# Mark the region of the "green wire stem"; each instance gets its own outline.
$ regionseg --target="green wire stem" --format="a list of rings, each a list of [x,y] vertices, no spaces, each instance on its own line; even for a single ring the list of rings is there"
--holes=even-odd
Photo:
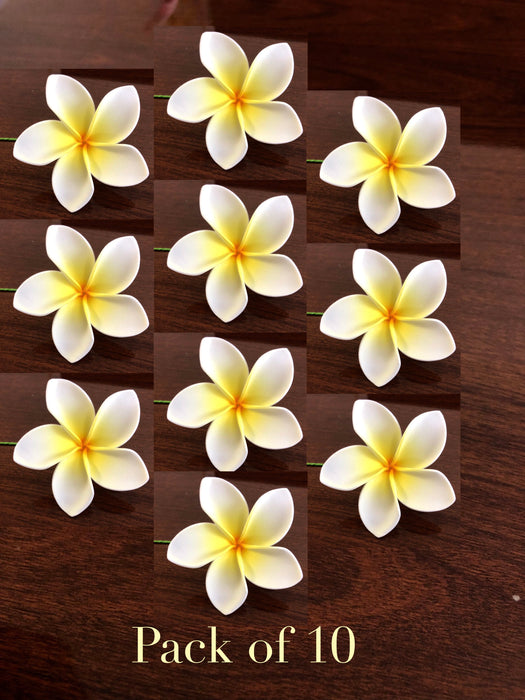
[[[17,140],[17,138],[7,137],[0,137],[0,141],[8,141],[13,142]]]
[[[168,400],[154,400],[154,403],[157,404],[169,404],[172,402]]]
[[[318,164],[323,163],[323,160],[325,159],[307,159],[306,162],[309,163],[314,163]]]
[[[170,544],[171,540],[154,540],[154,544]]]
[[[154,94],[154,98],[159,99],[168,99],[172,96],[170,95],[168,95]]]
[[[313,316],[321,316],[325,313],[323,312],[311,312],[307,311],[306,314],[306,315]]]
[[[170,248],[155,247],[154,250],[154,251],[161,252],[168,252],[172,249]]]
[[[14,442],[0,441],[0,446],[14,446],[18,443]]]
[[[18,290],[15,288],[0,288],[0,292],[15,292]]]

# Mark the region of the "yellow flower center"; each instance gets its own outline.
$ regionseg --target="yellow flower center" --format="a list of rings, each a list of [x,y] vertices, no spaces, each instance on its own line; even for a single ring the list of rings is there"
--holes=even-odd
[[[397,163],[393,156],[387,156],[384,161],[383,160],[385,167],[389,170],[390,174],[394,172],[397,166]]]
[[[397,319],[395,311],[392,309],[387,309],[384,313],[384,318],[387,323],[394,323]]]
[[[235,257],[236,261],[240,261],[243,257],[244,253],[242,246],[235,244],[237,245],[233,245],[232,250],[233,256]]]
[[[242,538],[240,537],[234,537],[233,540],[232,544],[234,549],[236,553],[238,553],[242,551],[244,547],[244,542]]]
[[[81,287],[78,293],[78,297],[79,297],[81,301],[87,300],[90,296],[90,291],[88,287],[84,286],[85,287]]]
[[[234,107],[238,107],[242,105],[244,100],[243,101],[243,97],[241,93],[235,93],[231,99],[231,103]]]
[[[81,148],[88,147],[90,144],[88,137],[86,134],[80,135],[80,136],[78,140],[78,144]]]
[[[89,452],[91,448],[91,446],[87,439],[88,438],[80,438],[77,442],[77,448],[83,455],[87,455]]]

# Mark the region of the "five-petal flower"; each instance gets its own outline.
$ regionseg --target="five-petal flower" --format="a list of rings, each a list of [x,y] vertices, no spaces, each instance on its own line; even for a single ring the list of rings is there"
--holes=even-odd
[[[273,546],[289,532],[294,516],[294,504],[290,491],[285,488],[274,489],[263,494],[249,511],[245,498],[238,489],[226,480],[213,477],[205,477],[200,484],[200,507],[214,521],[193,524],[179,532],[168,546],[167,559],[178,565],[190,568],[199,568],[211,562],[206,577],[206,588],[209,599],[220,612],[226,615],[231,614],[243,604],[248,594],[246,579],[260,587],[273,590],[293,587],[303,578],[302,570],[295,556],[286,548]]]
[[[287,143],[299,137],[303,131],[301,123],[296,113],[289,104],[275,100],[288,86],[294,73],[294,61],[290,46],[285,43],[270,45],[259,52],[250,66],[243,50],[232,38],[217,32],[204,32],[201,37],[199,50],[201,62],[213,77],[196,78],[185,83],[172,94],[167,107],[168,114],[175,119],[192,123],[201,122],[211,117],[206,132],[206,145],[213,160],[224,169],[231,169],[244,158],[248,149],[247,134],[256,140],[269,144]]]
[[[243,354],[232,344],[215,336],[202,339],[200,346],[200,366],[214,383],[205,382],[192,385],[179,392],[169,404],[167,416],[171,422],[184,427],[197,428],[210,423],[206,436],[206,451],[211,462],[219,471],[233,471],[239,468],[247,458],[248,451],[246,439],[260,447],[270,449],[282,449],[291,447],[302,439],[302,431],[296,418],[288,409],[274,405],[284,397],[291,385],[294,373],[293,359],[288,349],[282,348],[272,350],[259,357],[250,372]]]
[[[149,475],[143,461],[135,451],[121,447],[135,433],[140,417],[140,403],[134,390],[119,391],[106,398],[96,413],[90,398],[77,384],[64,379],[50,379],[46,388],[46,404],[48,410],[59,423],[38,426],[25,434],[16,445],[13,458],[15,462],[25,467],[41,470],[57,464],[52,480],[52,489],[56,502],[69,516],[77,516],[89,506],[94,496],[93,481],[105,488],[117,491],[126,491],[139,488],[148,481]]]
[[[141,304],[133,296],[120,294],[135,278],[140,265],[140,251],[135,237],[127,236],[115,239],[105,246],[96,260],[89,242],[78,231],[63,225],[53,225],[48,228],[46,238],[46,251],[49,258],[59,269],[40,272],[25,280],[16,291],[13,302],[15,308],[30,315],[43,316],[57,311],[53,320],[52,335],[57,351],[70,362],[76,362],[83,358],[92,348],[94,341],[92,326],[100,332],[113,337],[128,337],[142,333],[149,325],[148,318]]]
[[[367,96],[357,96],[353,102],[352,116],[355,129],[364,137],[366,142],[351,142],[338,147],[327,156],[321,165],[320,176],[325,182],[342,187],[352,187],[362,182],[358,201],[360,213],[366,225],[378,234],[384,233],[396,223],[400,215],[399,199],[413,206],[426,209],[444,206],[455,198],[455,190],[446,173],[438,167],[426,165],[440,153],[445,141],[447,128],[443,111],[436,107],[422,110],[413,115],[402,132],[398,118],[386,104],[377,99]]]
[[[363,523],[377,538],[389,533],[398,523],[401,515],[398,501],[412,509],[423,512],[433,512],[448,508],[455,500],[454,491],[448,479],[439,471],[426,468],[435,462],[442,452],[446,442],[447,430],[443,414],[439,411],[430,411],[419,415],[411,421],[403,435],[396,417],[382,404],[368,400],[359,400],[354,403],[352,417],[354,430],[367,445],[353,445],[340,449],[328,458],[320,471],[320,480],[325,485],[338,490],[352,490],[364,485],[359,497],[359,513]]]
[[[401,366],[399,351],[416,360],[431,361],[444,359],[455,351],[455,343],[450,331],[440,320],[425,318],[438,307],[444,298],[447,284],[446,272],[441,260],[432,260],[419,264],[410,271],[403,284],[397,268],[387,257],[372,249],[357,249],[353,257],[353,277],[365,293],[343,297],[332,304],[324,313],[321,320],[320,329],[324,334],[338,339],[349,340],[364,334],[359,347],[359,363],[366,377],[377,386],[383,386],[396,376]]]
[[[96,110],[91,96],[84,86],[76,80],[66,75],[57,74],[48,76],[46,84],[46,102],[60,120],[45,120],[28,127],[15,141],[13,156],[23,162],[34,165],[45,165],[57,160],[52,175],[52,187],[59,202],[70,212],[75,212],[87,204],[93,196],[94,188],[92,176],[105,184],[120,187],[137,185],[148,177],[149,171],[143,156],[134,146],[120,143],[134,130],[139,118],[140,102],[136,88],[130,85],[119,87],[106,94]]]
[[[206,297],[213,312],[224,322],[229,322],[241,314],[248,302],[247,287],[260,294],[272,297],[286,296],[295,293],[302,285],[302,278],[294,262],[287,256],[273,253],[287,241],[293,228],[294,213],[292,204],[288,196],[277,196],[266,200],[259,205],[250,219],[242,201],[227,188],[217,185],[204,185],[200,193],[200,206],[201,214],[214,230],[199,230],[184,236],[174,245],[169,253],[167,263],[169,268],[182,274],[199,275],[211,270],[206,286]]]

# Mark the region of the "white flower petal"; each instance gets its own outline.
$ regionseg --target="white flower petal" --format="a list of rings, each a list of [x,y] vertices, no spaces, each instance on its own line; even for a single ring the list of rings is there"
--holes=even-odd
[[[225,340],[215,337],[207,337],[201,341],[199,354],[201,367],[214,383],[234,399],[240,397],[249,374],[247,362],[241,352],[232,344]]]
[[[446,120],[442,109],[435,107],[422,110],[413,115],[406,125],[399,142],[395,156],[395,162],[413,165],[424,165],[434,159],[441,150],[445,142],[447,130]]]
[[[223,261],[232,253],[220,235],[216,231],[199,230],[185,236],[175,243],[168,254],[167,263],[168,267],[177,272],[188,275],[199,275],[208,271]]]
[[[197,428],[207,424],[231,407],[231,403],[219,387],[214,384],[204,382],[189,386],[182,390],[176,395],[168,406],[167,415],[168,420],[180,426],[191,428]]]
[[[46,239],[46,252],[51,261],[80,288],[84,287],[87,283],[95,261],[95,257],[90,244],[80,233],[68,226],[60,225],[52,225],[47,228]]]
[[[286,408],[273,406],[264,408],[244,409],[242,413],[243,431],[246,438],[254,444],[260,447],[270,449],[285,449],[293,446],[302,440],[303,434],[300,426],[294,414]]]
[[[399,444],[394,460],[399,469],[423,469],[434,463],[441,454],[446,443],[447,435],[447,428],[443,414],[439,411],[430,411],[419,415],[413,419],[407,427]]]
[[[242,532],[249,513],[246,501],[242,493],[232,484],[224,479],[213,477],[204,477],[201,482],[199,495],[201,508],[222,530],[233,538],[237,538]]]
[[[210,565],[206,577],[206,588],[210,601],[219,611],[225,615],[231,614],[241,606],[246,599],[248,591],[246,581],[238,562],[236,551],[233,548],[216,558]]]
[[[425,469],[420,471],[410,472],[396,472],[395,477],[397,496],[400,502],[412,509],[422,512],[432,512],[446,509],[456,501],[455,493],[448,479],[438,470]]]
[[[254,584],[263,588],[275,590],[292,587],[302,580],[303,576],[302,570],[295,556],[288,549],[280,547],[270,547],[259,549],[246,549],[241,552],[245,577]]]
[[[204,32],[201,36],[199,49],[201,62],[210,72],[219,81],[233,93],[238,93],[241,89],[249,69],[248,61],[242,48],[235,41],[225,34],[214,32]]]
[[[281,400],[288,392],[294,378],[294,365],[292,356],[288,348],[279,348],[266,352],[260,356],[254,364],[247,379],[242,398],[243,404],[256,407],[271,406]]]
[[[54,166],[52,176],[52,185],[54,193],[61,205],[71,212],[76,212],[87,204],[93,196],[94,188],[91,176],[85,161],[83,148],[75,147],[59,158]]]
[[[138,335],[148,328],[149,322],[146,312],[138,300],[132,296],[122,294],[118,295],[91,297],[87,300],[91,325],[100,332],[113,337],[128,337]]]
[[[211,116],[231,101],[232,97],[213,77],[201,77],[189,81],[180,86],[170,97],[167,107],[167,114],[173,118],[190,123],[197,123],[203,121]]]
[[[328,154],[321,165],[320,172],[320,179],[330,184],[342,187],[351,187],[357,185],[383,166],[383,162],[376,152],[369,144],[361,142],[351,142],[340,146]]]
[[[242,540],[244,544],[257,547],[269,547],[278,542],[286,535],[290,528],[294,517],[294,503],[290,491],[286,488],[279,488],[267,492],[260,496],[251,510],[242,533]]]
[[[394,175],[398,197],[412,206],[426,209],[444,206],[450,203],[455,197],[455,190],[449,178],[443,170],[434,166],[422,166],[418,167],[404,167],[396,168]]]
[[[352,266],[353,276],[358,285],[376,302],[382,306],[387,311],[393,308],[402,286],[400,274],[394,264],[384,255],[372,249],[359,249],[354,252]]]
[[[360,438],[386,462],[394,457],[401,438],[401,429],[395,416],[384,406],[377,402],[369,400],[357,400],[353,406],[352,420],[354,430]]]
[[[447,279],[445,267],[440,260],[430,260],[422,263],[413,268],[405,279],[396,303],[395,311],[397,316],[413,319],[426,317],[440,305],[445,295],[447,286]]]
[[[38,316],[44,316],[53,312],[72,299],[78,293],[62,272],[51,270],[38,273],[25,280],[18,288],[13,299],[14,308],[27,314]]]
[[[93,346],[94,340],[93,332],[82,301],[78,297],[63,305],[56,313],[52,325],[52,336],[54,344],[61,355],[71,363],[77,362],[87,355]]]
[[[86,456],[86,461],[91,478],[98,484],[104,488],[117,491],[127,491],[137,489],[144,485],[149,479],[149,473],[141,457],[133,450],[122,448],[108,449],[90,450]]]
[[[268,101],[273,100],[284,92],[292,79],[294,71],[294,60],[291,48],[287,43],[278,43],[266,47],[259,52],[251,64],[242,89],[243,98],[249,100],[255,100]]]
[[[140,101],[138,93],[135,87],[131,85],[114,88],[104,96],[98,105],[91,124],[89,135],[90,142],[105,144],[115,144],[125,139],[134,130],[140,115]]]
[[[236,410],[230,410],[222,414],[213,420],[207,431],[205,444],[208,456],[213,465],[220,471],[224,471],[231,472],[236,470],[245,462],[248,452],[246,441],[239,425]]]
[[[397,116],[385,103],[375,98],[367,96],[357,96],[353,103],[352,116],[354,127],[365,139],[371,145],[379,152],[386,157],[393,155],[401,135],[401,128]]]
[[[140,418],[140,403],[136,392],[132,390],[124,390],[113,393],[105,399],[96,413],[88,439],[91,446],[110,449],[119,447],[130,439],[137,429]]]
[[[14,449],[13,460],[22,466],[34,469],[46,469],[57,463],[76,448],[76,444],[63,426],[53,424],[39,426],[29,431],[19,439]]]
[[[237,260],[234,256],[230,256],[211,270],[206,283],[206,297],[209,305],[213,312],[225,323],[230,322],[241,314],[247,305],[248,297],[243,279],[241,277]]]
[[[92,502],[94,495],[94,491],[92,483],[84,464],[81,451],[77,451],[66,457],[58,464],[54,471],[52,479],[52,490],[56,501],[60,507],[71,517],[78,515],[86,509]]]
[[[242,242],[249,220],[248,213],[244,204],[236,194],[227,188],[219,185],[209,184],[203,186],[200,191],[199,203],[201,215],[216,232],[220,234],[225,241],[232,245],[238,245]]]
[[[167,559],[175,564],[189,568],[198,568],[207,564],[215,559],[232,545],[229,541],[214,523],[203,522],[194,524],[185,528],[176,535],[170,543],[167,552]]]
[[[243,273],[244,282],[247,287],[259,294],[270,297],[279,297],[293,294],[302,287],[303,281],[300,273],[295,263],[287,256],[279,254],[255,255],[243,256],[241,262]]]
[[[400,207],[396,192],[393,187],[388,168],[382,168],[371,175],[362,185],[359,193],[358,204],[360,213],[366,225],[376,233],[381,234],[391,228],[397,221],[400,215]]]
[[[90,171],[95,178],[105,184],[120,187],[124,187],[136,185],[144,181],[149,175],[149,169],[141,153],[133,146],[125,144],[116,144],[105,146],[90,146],[88,153]]]
[[[385,467],[369,447],[362,445],[352,445],[339,450],[330,456],[323,465],[320,472],[320,482],[329,487],[345,491],[354,489],[362,485],[378,474]]]
[[[207,148],[213,160],[221,167],[226,170],[230,169],[239,163],[244,157],[248,149],[248,145],[244,129],[239,118],[238,108],[230,103],[214,114],[208,124],[206,131],[206,142]]]
[[[292,203],[288,196],[280,195],[265,200],[257,207],[248,224],[242,243],[244,253],[265,254],[272,253],[280,248],[288,239],[292,231],[294,223],[294,211]]]
[[[62,122],[54,120],[46,120],[34,124],[23,131],[14,144],[13,156],[23,162],[34,165],[45,165],[59,158],[75,146],[77,142],[73,135]]]
[[[90,294],[117,294],[128,287],[134,280],[139,270],[140,264],[140,250],[136,239],[132,236],[126,236],[112,240],[103,248],[94,265],[88,283]]]
[[[323,314],[320,325],[321,332],[331,337],[346,340],[354,339],[365,333],[384,319],[384,315],[373,300],[365,295],[349,295],[338,300],[331,304]]]
[[[303,133],[303,128],[300,120],[294,109],[287,103],[275,101],[274,102],[242,103],[242,113],[244,129],[249,136],[261,142],[268,144],[278,144],[287,143],[296,139]]]
[[[396,494],[393,490],[393,485],[389,473],[385,471],[369,481],[364,485],[359,498],[358,507],[361,520],[368,530],[377,537],[383,537],[397,526],[401,514]]]
[[[79,386],[73,382],[60,378],[53,378],[48,381],[46,388],[46,405],[48,410],[58,422],[79,440],[84,439],[88,434],[95,416],[95,411],[91,400],[87,393]]]
[[[80,136],[86,136],[95,112],[94,104],[90,94],[82,84],[69,76],[60,74],[53,74],[48,77],[46,84],[46,100],[49,107],[66,125]]]
[[[361,368],[366,377],[377,386],[383,386],[393,379],[399,371],[401,363],[398,351],[394,343],[390,329],[389,324],[385,322],[375,326],[364,335],[360,343],[358,355]]]
[[[456,349],[454,340],[447,326],[438,319],[426,319],[395,321],[395,336],[398,349],[407,356],[417,360],[428,361],[434,361],[443,359],[451,355]]]

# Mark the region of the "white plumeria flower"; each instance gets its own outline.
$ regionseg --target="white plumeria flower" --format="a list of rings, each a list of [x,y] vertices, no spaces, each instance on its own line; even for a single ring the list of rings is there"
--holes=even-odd
[[[323,484],[335,489],[349,491],[364,485],[359,497],[359,513],[364,526],[378,538],[389,533],[398,524],[401,514],[398,500],[409,508],[423,512],[432,512],[446,509],[455,502],[455,493],[448,479],[439,471],[426,468],[435,462],[441,454],[446,443],[447,429],[443,414],[439,411],[431,411],[419,415],[411,421],[403,435],[396,417],[382,404],[368,400],[359,400],[354,403],[352,417],[354,430],[367,445],[353,445],[340,449],[328,458],[320,471],[320,479]]]
[[[285,488],[271,490],[260,496],[250,512],[242,493],[228,481],[213,477],[204,477],[200,486],[200,507],[214,521],[197,523],[187,527],[177,534],[168,547],[167,559],[175,564],[190,568],[199,568],[211,562],[206,577],[206,590],[211,603],[224,615],[231,614],[243,604],[248,594],[246,579],[260,587],[273,590],[293,587],[303,578],[302,570],[295,556],[286,548],[273,546],[283,538],[289,530],[294,518],[294,504],[290,491]]]
[[[246,440],[266,449],[286,449],[298,443],[303,437],[299,423],[291,411],[274,405],[282,399],[288,391],[293,381],[294,367],[291,354],[287,348],[274,349],[261,355],[249,371],[244,355],[232,344],[215,336],[202,339],[200,346],[200,366],[214,383],[205,382],[192,385],[179,392],[169,404],[167,416],[171,422],[184,427],[197,428],[210,423],[206,436],[206,451],[211,462],[220,471],[233,471],[239,468],[247,458],[248,451]]]
[[[66,75],[57,74],[48,76],[46,84],[46,102],[59,119],[41,121],[27,128],[15,142],[13,154],[18,160],[33,165],[46,165],[56,160],[52,176],[52,187],[59,202],[70,212],[78,211],[91,200],[94,190],[92,176],[105,184],[120,187],[137,185],[148,177],[149,171],[143,156],[134,146],[119,143],[129,136],[138,122],[140,111],[140,101],[136,88],[130,85],[119,87],[106,94],[96,110],[91,95],[81,83]]]
[[[444,359],[455,351],[455,342],[446,325],[439,320],[425,318],[440,305],[445,295],[447,284],[446,272],[442,262],[438,260],[427,261],[414,267],[407,276],[403,284],[397,268],[387,257],[372,249],[357,249],[353,257],[353,277],[365,293],[343,297],[332,304],[323,314],[320,326],[321,332],[336,339],[351,340],[364,334],[359,346],[359,362],[364,375],[377,386],[383,386],[396,376],[401,366],[399,351],[415,360],[432,361]]]
[[[302,125],[294,109],[286,103],[274,100],[288,87],[294,73],[294,61],[290,46],[285,43],[273,44],[260,51],[250,66],[243,50],[232,38],[217,32],[206,32],[201,35],[199,51],[201,62],[213,76],[193,79],[180,86],[172,95],[168,103],[167,111],[171,117],[185,122],[196,123],[211,118],[206,131],[206,145],[213,160],[224,169],[231,169],[244,158],[248,149],[247,134],[256,140],[269,144],[283,144],[294,140],[302,134]]]
[[[82,235],[72,228],[62,225],[52,225],[47,229],[46,242],[46,251],[49,258],[59,269],[40,272],[25,280],[16,291],[13,302],[15,308],[25,313],[36,316],[45,316],[57,310],[52,326],[53,341],[60,354],[71,363],[79,361],[91,350],[94,342],[93,327],[100,332],[113,337],[128,337],[142,333],[149,325],[148,318],[140,302],[132,296],[119,293],[129,286],[136,277],[140,264],[140,251],[136,239],[131,236],[117,238],[106,245],[96,260],[90,244]]]
[[[352,116],[355,129],[364,137],[366,142],[351,142],[338,147],[327,156],[321,165],[320,176],[325,182],[342,187],[352,187],[362,182],[358,201],[360,213],[366,225],[378,234],[384,233],[396,223],[401,211],[398,198],[413,206],[426,209],[444,206],[455,198],[455,190],[449,178],[441,168],[426,165],[439,154],[445,142],[447,129],[443,111],[436,107],[418,111],[408,122],[403,131],[396,115],[386,104],[377,99],[366,96],[357,96],[353,103]]]
[[[13,458],[16,463],[32,469],[43,470],[57,464],[52,480],[53,494],[58,505],[70,516],[76,516],[85,510],[93,500],[94,492],[92,481],[105,488],[116,491],[136,490],[148,481],[149,475],[142,459],[135,451],[121,447],[135,433],[140,417],[140,403],[134,390],[119,391],[106,398],[96,413],[90,398],[77,384],[64,379],[50,379],[46,388],[46,404],[49,411],[59,424],[47,424],[32,429],[21,438],[16,445]]]
[[[277,196],[266,200],[259,205],[250,219],[242,201],[227,188],[216,185],[204,185],[200,193],[200,209],[202,217],[209,223],[213,230],[199,230],[184,236],[170,250],[167,262],[169,268],[182,274],[199,275],[211,270],[206,286],[206,295],[210,308],[223,322],[229,322],[241,314],[248,302],[247,287],[257,293],[272,297],[286,296],[295,293],[303,284],[302,277],[294,262],[287,256],[275,253],[289,238],[294,224],[294,213],[291,201],[288,196]]]

